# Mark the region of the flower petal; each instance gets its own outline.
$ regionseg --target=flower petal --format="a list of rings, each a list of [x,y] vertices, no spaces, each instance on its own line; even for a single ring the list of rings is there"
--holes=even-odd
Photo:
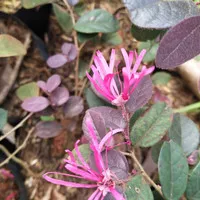
[[[81,184],[73,182],[70,182],[58,179],[53,178],[48,175],[54,174],[57,175],[69,176],[67,177],[82,178],[74,175],[67,174],[56,172],[48,172],[44,174],[43,177],[43,178],[49,182],[53,183],[54,184],[70,187],[81,188],[94,188],[98,186],[95,184]]]

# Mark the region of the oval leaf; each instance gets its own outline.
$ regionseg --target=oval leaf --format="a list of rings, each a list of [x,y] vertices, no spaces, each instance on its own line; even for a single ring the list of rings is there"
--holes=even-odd
[[[116,32],[119,28],[119,24],[117,20],[113,17],[113,15],[106,11],[102,9],[95,9],[89,12],[88,12],[82,16],[81,16],[77,22],[74,27],[76,31],[84,33],[96,33],[100,32],[105,33]]]
[[[134,177],[127,183],[126,188],[125,195],[126,193],[126,199],[129,200],[154,200],[153,195],[149,186],[143,179],[141,175],[138,175]]]
[[[67,102],[67,101],[69,98],[69,91],[64,87],[60,87],[56,88],[51,94],[50,97],[51,105],[54,106],[58,106],[62,105]]]
[[[39,96],[39,88],[37,84],[38,83],[32,82],[30,83],[28,83],[21,86],[17,89],[16,93],[19,99],[20,98],[21,100],[25,100],[27,98]]]
[[[126,157],[121,153],[120,152],[113,149],[109,150],[110,151],[105,150],[101,153],[102,155],[103,160],[106,166],[107,165],[109,169],[112,173],[116,175],[119,180],[127,179],[129,174],[128,175],[129,167]],[[94,159],[94,154],[91,154],[90,161],[90,163],[89,163],[92,169],[93,169],[96,171],[98,171],[96,164],[95,157]]]
[[[192,171],[190,175],[189,176],[188,182],[186,190],[186,195],[188,200],[199,200],[200,198],[200,183],[199,185],[200,181],[200,161]]]
[[[7,111],[1,108],[0,109],[0,130],[3,129],[3,128],[7,121]]]
[[[81,97],[77,96],[73,96],[69,97],[69,98],[67,102],[64,106],[63,111],[66,117],[73,117],[79,115],[83,110],[84,109],[83,100]]]
[[[171,124],[172,111],[171,109],[167,107],[165,103],[158,103],[156,104],[155,104],[140,117],[135,123],[131,130],[131,138],[132,144],[136,146],[147,147],[151,146],[158,142],[166,133]]]
[[[92,121],[93,128],[97,137],[98,140],[102,139],[106,134],[106,128],[105,121],[100,113],[97,112],[90,109],[88,110],[87,110],[83,120],[82,127],[84,134],[88,141],[91,141],[91,139],[89,131],[87,125],[87,124],[88,119],[91,123]]]
[[[169,130],[169,137],[181,147],[186,155],[188,155],[192,153],[193,151],[197,149],[199,142],[199,132],[197,127],[195,123],[191,120],[185,116],[179,114],[175,114],[173,120],[171,128]]]
[[[5,34],[1,34],[0,37],[0,57],[6,57],[15,56],[24,55],[26,54],[26,50],[24,46],[20,41],[13,37],[9,35]]]
[[[77,50],[75,45],[71,43],[64,43],[61,48],[63,54],[66,55],[68,60],[71,61],[75,59],[77,55]]]
[[[105,122],[106,127],[109,128],[115,129],[118,128],[125,128],[126,124],[126,122],[124,120],[120,110],[119,110],[112,108],[104,106],[99,106],[101,107],[96,107],[90,108],[90,109],[86,111],[88,112],[93,111],[99,113],[101,115]]]
[[[35,132],[38,137],[43,138],[49,138],[56,137],[61,132],[62,128],[62,127],[59,122],[53,121],[44,121],[37,123],[36,128],[36,132]]]
[[[73,25],[71,17],[67,11],[57,4],[53,4],[53,10],[57,19],[59,24],[63,30],[67,33],[71,32],[73,27]]]
[[[130,16],[132,23],[140,27],[147,28],[152,28],[161,29],[168,28],[175,25],[186,18],[194,16],[199,14],[199,12],[197,6],[190,0],[136,0],[123,0],[123,1],[125,5],[128,9],[130,14]]]
[[[46,86],[48,92],[51,93],[53,91],[60,85],[61,81],[61,77],[59,75],[55,74],[56,75],[52,75],[47,81]]]
[[[62,66],[68,62],[68,61],[65,55],[61,54],[55,54],[57,55],[50,56],[47,60],[47,65],[51,68],[58,68]]]
[[[172,141],[168,142],[165,142],[162,147],[160,153],[158,163],[159,178],[161,183],[163,193],[167,200],[176,200],[180,198],[184,192],[186,188],[188,175],[189,168],[188,167],[187,160],[183,153],[181,149],[177,144]]]
[[[167,84],[171,79],[172,77],[169,73],[165,72],[155,72],[157,73],[153,74],[152,79],[153,84],[156,85],[167,85]]]
[[[42,89],[43,92],[46,92],[47,90],[46,82],[45,81],[41,81],[41,80],[37,82],[38,87],[41,89]]]
[[[39,96],[40,97],[32,97],[25,99],[21,106],[22,106],[23,109],[29,112],[38,112],[43,110],[49,106],[49,102],[47,98]]]
[[[162,39],[159,46],[156,58],[156,65],[158,68],[165,69],[170,69],[174,68],[190,59],[194,57],[200,53],[200,39],[199,35],[200,29],[200,16],[196,16],[185,20],[175,26],[168,31]]]
[[[137,110],[143,106],[148,102],[152,95],[152,91],[153,89],[152,84],[152,80],[151,82],[150,76],[145,76],[140,82],[131,95],[129,100],[128,101],[125,106],[128,111],[128,112],[133,113]]]

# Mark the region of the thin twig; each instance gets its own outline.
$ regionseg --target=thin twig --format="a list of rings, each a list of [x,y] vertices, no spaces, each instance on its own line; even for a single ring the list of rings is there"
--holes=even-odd
[[[0,163],[0,167],[1,167],[6,164],[10,161],[10,158],[11,160],[13,156],[14,156],[22,149],[26,146],[28,140],[32,133],[34,129],[33,127],[28,133],[22,144],[11,154],[2,162]]]
[[[0,137],[0,141],[4,139],[10,134],[22,126],[23,126],[23,125],[33,114],[34,113],[29,113],[21,122],[16,125],[13,129],[6,133],[2,136]]]
[[[12,160],[13,160],[21,166],[26,170],[27,170],[27,171],[31,176],[36,177],[41,177],[42,173],[34,173],[29,167],[27,163],[20,159],[15,156],[12,156]],[[9,157],[11,156],[10,152],[2,145],[0,143],[0,150],[1,150]]]
[[[123,154],[131,157],[132,158],[136,165],[139,169],[141,173],[146,180],[147,181],[156,189],[159,194],[163,197],[163,193],[162,192],[161,187],[156,184],[155,183],[149,176],[145,171],[135,155],[134,151],[131,151],[131,153],[122,152]]]
[[[78,43],[77,33],[75,30],[73,34],[74,40],[74,42],[77,49],[77,56],[75,66],[75,95],[79,94],[78,93],[78,86],[79,78],[78,74],[79,68],[80,50]],[[72,21],[73,25],[75,25],[76,21],[75,23],[75,18],[74,13],[72,9],[67,0],[63,0],[63,1],[67,8],[70,14]]]

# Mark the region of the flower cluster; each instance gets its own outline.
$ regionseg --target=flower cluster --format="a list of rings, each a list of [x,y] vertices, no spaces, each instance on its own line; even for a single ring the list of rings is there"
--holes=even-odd
[[[137,71],[141,64],[143,58],[147,50],[142,50],[139,55],[134,51],[130,51],[129,54],[122,47],[121,51],[124,59],[125,65],[122,69],[121,78],[118,69],[119,61],[117,64],[115,58],[116,57],[114,48],[112,50],[109,65],[108,64],[100,51],[99,50],[94,58],[94,65],[91,66],[93,73],[92,77],[86,72],[88,78],[92,84],[96,91],[98,93],[109,101],[113,104],[117,106],[121,106],[129,100],[131,95],[134,91],[143,77],[149,74],[153,71],[155,67],[153,66],[147,69],[143,64],[141,71],[137,73]],[[135,60],[134,66],[133,64],[133,60]]]
[[[118,200],[124,200],[123,194],[120,193],[117,188],[128,176],[128,164],[124,156],[120,153],[114,150],[104,150],[104,144],[108,141],[110,137],[122,130],[114,130],[105,135],[103,139],[99,143],[96,135],[91,121],[87,121],[87,128],[88,128],[91,140],[90,143],[90,147],[92,152],[90,162],[89,164],[85,161],[78,147],[79,139],[75,144],[75,151],[80,162],[77,162],[73,154],[70,150],[65,150],[69,154],[69,158],[65,160],[66,163],[65,168],[69,171],[73,173],[73,174],[60,173],[56,172],[49,172],[43,175],[44,178],[51,183],[66,186],[80,188],[96,188],[96,189],[89,198],[89,200],[94,200],[103,199],[110,192],[114,198]],[[81,179],[88,180],[92,182],[91,184],[78,183],[61,180],[50,177],[53,173],[54,174]],[[118,161],[120,160],[120,166],[124,169],[121,171],[116,168],[112,170],[109,165],[111,158],[108,159],[108,157],[117,157]]]

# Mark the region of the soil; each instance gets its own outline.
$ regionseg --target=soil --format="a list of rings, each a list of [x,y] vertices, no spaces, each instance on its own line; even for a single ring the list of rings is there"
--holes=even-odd
[[[59,169],[62,171],[62,161],[65,156],[65,149],[73,149],[74,142],[82,136],[82,132],[81,127],[83,114],[72,119],[67,119],[62,122],[65,128],[60,135],[52,139],[39,139],[33,132],[25,147],[18,156],[22,160],[26,163],[34,174],[27,173],[26,169],[21,169],[25,178],[24,182],[28,192],[30,200],[54,200],[83,199],[87,199],[87,196],[93,191],[89,190],[69,188],[65,187],[53,186],[41,178],[41,174],[48,171],[55,171]],[[35,46],[33,40],[32,40],[27,54],[22,61],[17,78],[10,89],[8,94],[5,95],[4,101],[1,107],[7,109],[10,119],[17,119],[19,122],[27,113],[20,108],[21,101],[15,95],[16,89],[21,85],[32,81],[45,80],[52,74],[56,73],[62,76],[62,82],[69,90],[72,96],[74,93],[74,75],[73,71],[74,67],[74,63],[67,64],[63,67],[56,70],[49,69],[39,50]],[[169,98],[171,103],[172,108],[177,108],[196,102],[197,100],[191,91],[187,89],[186,85],[181,78],[174,71],[172,74],[172,80],[165,86],[159,88],[163,94]],[[63,42],[73,42],[72,36],[66,36],[58,25],[54,16],[50,16],[49,27],[49,31],[45,36],[45,42],[48,48],[50,55],[56,52],[60,52],[60,48]],[[120,10],[117,14],[120,20],[121,30],[120,28],[120,33],[125,40],[123,41],[123,47],[126,49],[133,49],[136,47],[137,43],[130,34],[130,22],[124,10]],[[26,33],[28,32],[28,29],[9,19],[0,21],[0,30],[11,35],[24,42]],[[40,119],[35,115],[25,123],[23,127],[19,129],[17,133],[16,144],[18,146],[23,143],[26,136],[30,130]],[[12,179],[6,180],[0,179],[0,199],[6,199],[7,196],[13,192],[18,192],[17,187]],[[10,66],[14,66],[17,58],[4,59],[0,59],[0,74],[2,74],[4,70]],[[94,48],[93,44],[88,43],[81,56],[85,59],[89,61],[93,53]],[[115,6],[113,10],[113,5],[105,2],[100,4],[100,7],[102,7],[113,13],[121,6],[117,0],[117,8],[115,3]],[[111,48],[110,46],[103,46],[101,49],[105,55],[109,55]],[[199,120],[199,115],[195,114],[190,116],[197,121]],[[142,155],[141,160],[145,160],[145,156],[139,151],[138,155]],[[84,84],[80,79],[79,88]],[[11,198],[17,200],[18,196]],[[122,46],[117,46],[117,49],[121,48]],[[87,105],[85,105],[85,109],[87,109]],[[1,76],[0,81],[3,81]]]

